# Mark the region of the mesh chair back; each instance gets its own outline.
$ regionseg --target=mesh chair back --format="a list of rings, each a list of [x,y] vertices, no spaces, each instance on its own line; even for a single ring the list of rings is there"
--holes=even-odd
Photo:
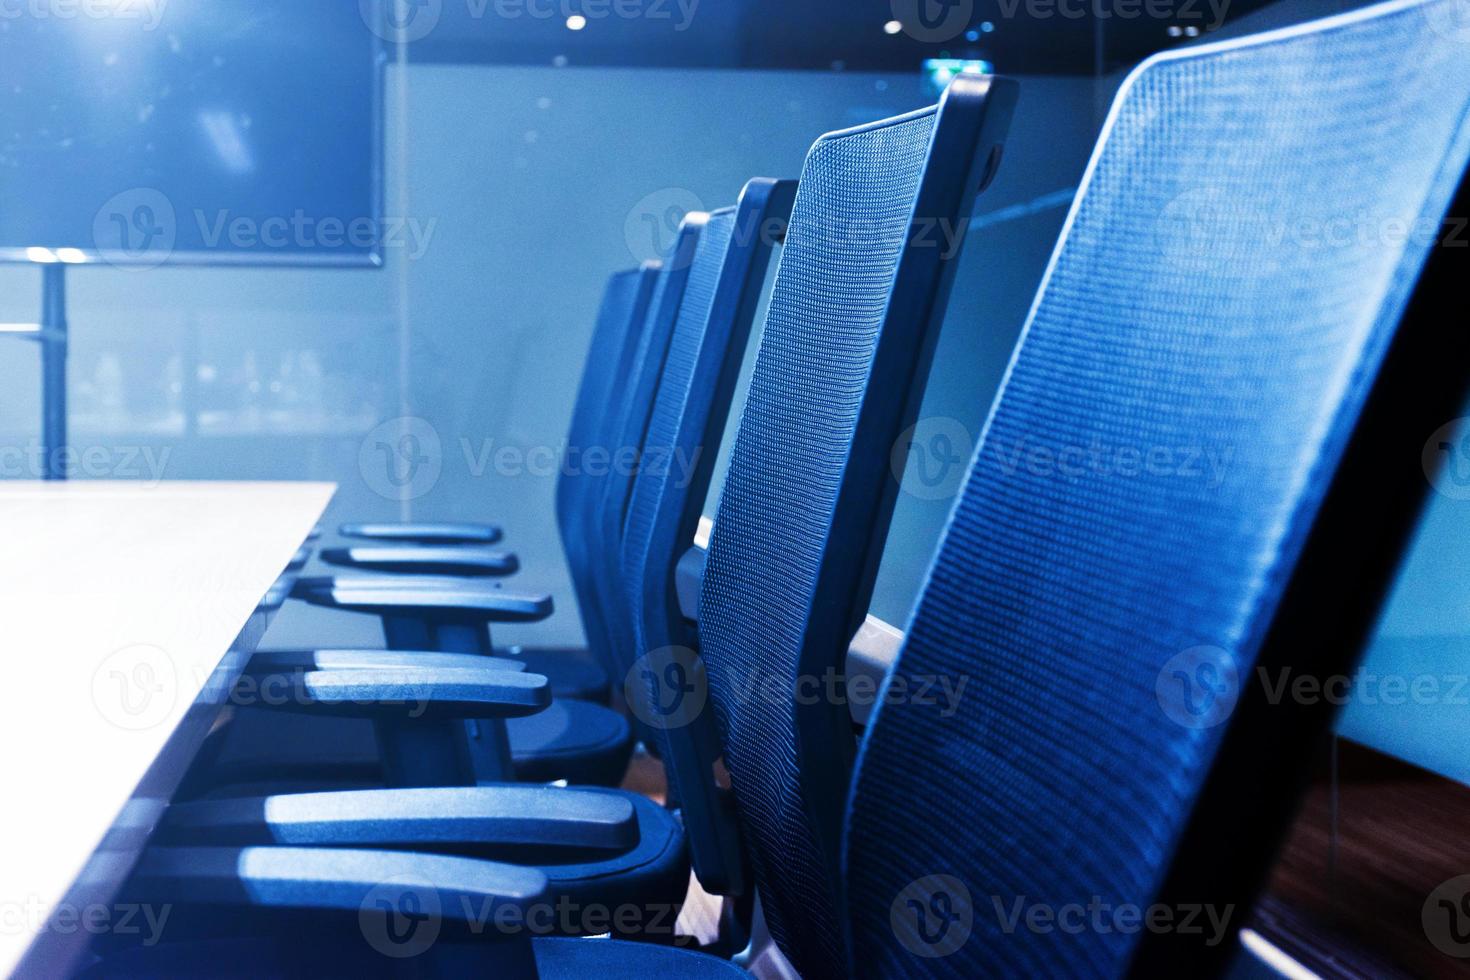
[[[888,690],[934,678],[968,682],[950,711],[885,697],[867,733],[850,803],[846,865],[853,972],[867,976],[1122,975],[1151,933],[1093,919],[1092,907],[1149,909],[1181,853],[1179,843],[1252,672],[1293,575],[1322,507],[1467,157],[1470,37],[1455,31],[1453,0],[1389,3],[1298,28],[1156,56],[1137,69],[1119,94],[989,421]],[[1248,858],[1228,832],[1198,845],[1222,852],[1223,863]],[[1033,928],[1034,906],[1058,915],[1052,928]]]

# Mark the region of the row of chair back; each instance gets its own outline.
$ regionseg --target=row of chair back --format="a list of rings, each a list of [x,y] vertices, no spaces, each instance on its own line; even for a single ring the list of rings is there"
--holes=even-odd
[[[1453,250],[1410,230],[1436,225],[1461,190],[1470,150],[1470,48],[1453,28],[1454,0],[1395,0],[1321,22],[1155,56],[1132,73],[1117,97],[982,434],[899,655],[860,740],[844,697],[803,695],[843,672],[849,642],[866,614],[898,489],[891,452],[916,417],[956,267],[953,243],[997,169],[1017,90],[1006,79],[961,75],[935,108],[821,138],[809,153],[798,188],[758,181],[735,210],[691,217],[662,268],[616,278],[610,291],[632,297],[624,334],[600,328],[593,346],[619,373],[583,384],[575,423],[588,445],[713,453],[759,293],[753,274],[775,242],[749,236],[742,216],[790,212],[759,351],[716,513],[693,636],[676,611],[671,566],[689,540],[703,489],[644,468],[559,486],[557,507],[591,640],[615,677],[629,676],[633,702],[666,763],[699,873],[718,889],[739,893],[747,861],[771,935],[801,976],[1148,975],[1223,967],[1329,716],[1323,706],[1270,701],[1251,670],[1347,671],[1359,653],[1425,491],[1421,441],[1454,411],[1470,379],[1470,345],[1432,303],[1454,285]],[[1072,908],[1182,912],[1193,903],[1225,918],[1227,936],[1155,931],[1064,914]],[[423,873],[467,874],[467,865],[436,856]],[[943,707],[916,694],[941,683],[957,696]],[[730,795],[715,780],[715,759],[729,770]]]
[[[1200,721],[1186,709],[1223,692],[1202,685],[1228,674],[1242,689],[1287,600],[1307,589],[1302,561],[1354,437],[1381,422],[1363,406],[1450,345],[1443,328],[1406,330],[1395,374],[1379,372],[1431,243],[1391,230],[1434,226],[1447,209],[1470,152],[1470,48],[1443,27],[1448,1],[1390,3],[1319,24],[1154,57],[1121,90],[1013,358],[890,683],[936,677],[970,681],[953,714],[884,697],[863,741],[856,776],[845,704],[749,696],[772,680],[787,693],[840,665],[866,604],[895,482],[883,469],[920,389],[943,264],[913,237],[936,219],[968,215],[964,197],[984,180],[997,92],[978,80],[953,86],[939,109],[822,139],[808,158],[744,417],[714,527],[700,607],[700,645],[725,738],[724,751],[770,930],[802,975],[1117,975],[1153,957],[1135,929],[1033,930],[997,914],[1017,903],[1148,908],[1194,857],[1178,850],[1192,825],[1228,828],[1232,806],[1272,815],[1276,833],[1290,793],[1259,804],[1211,797],[1214,812],[1196,812],[1227,732],[1245,731],[1256,715]],[[1158,466],[1103,474],[1011,461],[1039,445],[1059,459],[1100,446],[1142,455],[1216,450],[1229,463],[1217,482]],[[1258,837],[1194,842],[1231,856],[1207,866],[1259,869],[1271,852],[1263,816]],[[1380,560],[1340,580],[1369,609],[1392,566]],[[1378,231],[1324,242],[1298,238],[1300,228],[1334,229],[1345,219]],[[1407,488],[1394,504],[1412,504],[1426,487],[1410,440]],[[846,241],[832,228],[861,220],[897,233]],[[1250,899],[1221,875],[1187,895]],[[1440,412],[1464,391],[1463,359],[1434,400]],[[1352,662],[1363,637],[1346,634],[1327,662]],[[1374,63],[1386,84],[1364,85],[1356,66]],[[1279,749],[1299,762],[1311,745]]]

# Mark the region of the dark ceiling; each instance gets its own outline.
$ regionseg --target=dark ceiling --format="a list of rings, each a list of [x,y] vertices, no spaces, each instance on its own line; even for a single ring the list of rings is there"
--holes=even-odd
[[[987,59],[1001,72],[1093,75],[1128,66],[1153,51],[1188,42],[1265,5],[1268,0],[392,0],[420,6],[435,27],[409,46],[409,58],[421,61],[531,64],[614,65],[876,71],[913,71],[925,58],[943,56]],[[568,29],[568,17],[585,17],[581,31]]]

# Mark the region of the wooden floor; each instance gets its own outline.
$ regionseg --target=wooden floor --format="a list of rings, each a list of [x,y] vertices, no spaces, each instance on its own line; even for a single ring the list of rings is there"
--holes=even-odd
[[[1422,916],[1429,895],[1446,880],[1470,873],[1470,788],[1345,740],[1338,740],[1335,808],[1330,765],[1313,787],[1274,874],[1266,917],[1274,905],[1307,931],[1320,930],[1315,938],[1346,951],[1343,974],[1376,976],[1398,971],[1407,976],[1470,977],[1470,958],[1456,959],[1437,950],[1427,937]],[[1470,941],[1464,951],[1470,957]]]

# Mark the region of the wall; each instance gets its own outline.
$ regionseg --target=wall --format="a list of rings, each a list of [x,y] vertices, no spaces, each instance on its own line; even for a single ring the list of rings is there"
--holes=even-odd
[[[553,476],[513,455],[562,445],[600,291],[606,275],[650,257],[671,208],[726,205],[751,175],[796,176],[810,143],[821,133],[904,112],[932,101],[917,77],[822,73],[415,66],[390,76],[388,216],[413,221],[381,271],[173,269],[134,272],[102,267],[71,270],[73,444],[94,450],[88,474],[186,479],[328,479],[341,485],[328,520],[403,516],[497,520],[525,566],[516,584],[552,590],[562,608],[550,623],[502,636],[574,643],[580,636],[552,517]],[[968,434],[977,430],[1049,252],[1095,131],[1089,83],[1080,80],[1026,79],[1016,130],[1000,177],[983,199],[981,221],[969,243],[924,414],[956,419]],[[929,493],[903,496],[875,610],[902,623],[950,503]],[[29,344],[0,340],[0,446],[27,447],[36,432],[36,356]],[[376,642],[374,624],[287,607],[270,642]],[[40,275],[32,268],[0,267],[0,322],[36,318]],[[402,491],[386,481],[388,459],[408,434],[426,459]]]

